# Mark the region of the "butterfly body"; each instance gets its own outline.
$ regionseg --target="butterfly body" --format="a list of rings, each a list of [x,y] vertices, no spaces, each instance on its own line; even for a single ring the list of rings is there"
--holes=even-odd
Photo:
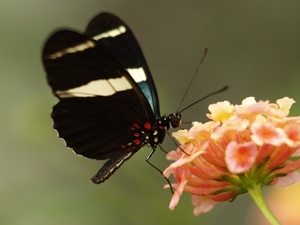
[[[101,183],[110,177],[120,166],[143,146],[148,145],[153,149],[146,161],[153,165],[148,161],[158,145],[163,142],[167,130],[171,127],[179,127],[181,120],[181,115],[176,113],[161,117],[159,110],[159,103],[156,89],[151,74],[138,43],[130,29],[124,22],[114,15],[109,13],[101,13],[92,20],[83,34],[69,30],[60,30],[51,35],[45,44],[42,54],[42,59],[47,75],[48,82],[59,101],[53,108],[51,115],[56,130],[61,138],[65,140],[67,146],[73,149],[76,153],[92,159],[108,160],[92,179],[94,183]]]

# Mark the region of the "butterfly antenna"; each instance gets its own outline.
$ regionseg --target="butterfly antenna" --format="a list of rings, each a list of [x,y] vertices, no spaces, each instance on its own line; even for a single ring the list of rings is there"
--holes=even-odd
[[[200,66],[204,60],[207,54],[208,50],[207,46],[204,50],[204,53],[201,60],[200,61],[197,67],[191,80],[185,92],[178,108],[177,112],[178,112],[188,92],[193,82],[200,67]],[[182,109],[180,112],[183,111]]]
[[[224,87],[209,94],[196,101],[184,108],[177,113],[180,113],[194,105],[203,100],[209,97],[225,91],[229,88],[227,85],[225,86]]]

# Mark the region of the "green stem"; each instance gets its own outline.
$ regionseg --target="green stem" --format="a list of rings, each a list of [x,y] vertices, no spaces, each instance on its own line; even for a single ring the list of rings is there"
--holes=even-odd
[[[247,190],[258,207],[266,218],[270,223],[272,225],[280,225],[280,223],[274,215],[267,204],[262,193],[260,185],[256,183],[242,174],[239,176],[243,184],[245,189],[247,189]]]

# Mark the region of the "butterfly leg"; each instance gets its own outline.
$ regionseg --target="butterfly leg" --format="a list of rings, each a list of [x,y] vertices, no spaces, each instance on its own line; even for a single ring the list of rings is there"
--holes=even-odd
[[[155,151],[155,148],[152,148],[152,152],[150,153],[146,159],[146,162],[160,173],[165,179],[170,187],[171,193],[174,194],[174,192],[171,184],[168,178],[163,175],[163,172],[149,161]]]
[[[161,149],[160,150],[167,154],[169,152],[165,150],[164,150],[161,145],[159,145],[157,146]]]

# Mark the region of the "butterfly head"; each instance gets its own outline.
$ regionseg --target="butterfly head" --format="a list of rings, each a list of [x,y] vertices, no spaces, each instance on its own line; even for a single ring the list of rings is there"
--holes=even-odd
[[[174,113],[170,114],[167,118],[169,123],[169,127],[172,128],[176,128],[180,126],[181,124],[181,114],[179,113]]]

